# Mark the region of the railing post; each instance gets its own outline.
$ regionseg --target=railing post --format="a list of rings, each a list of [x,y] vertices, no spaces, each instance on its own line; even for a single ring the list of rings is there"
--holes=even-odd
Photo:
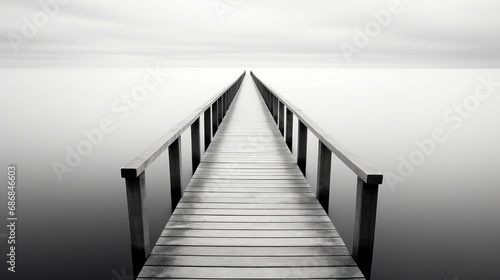
[[[206,109],[204,113],[204,139],[205,151],[207,150],[211,142],[211,109],[210,107]]]
[[[274,95],[273,102],[273,117],[276,124],[278,124],[278,105],[279,101],[277,97],[275,96]]]
[[[331,159],[332,153],[319,139],[318,147],[318,151],[317,182],[316,195],[318,200],[323,207],[328,214],[329,206],[330,182],[331,170]]]
[[[219,97],[218,102],[219,103],[218,106],[218,125],[219,127],[222,122],[224,114],[223,113],[224,110],[223,107],[224,109],[222,97],[223,96]]]
[[[199,164],[201,159],[200,134],[200,122],[199,117],[191,126],[191,137],[192,159],[192,173],[194,174]]]
[[[218,128],[218,103],[216,100],[212,105],[212,136],[215,136],[216,132]]]
[[[354,230],[353,247],[352,255],[366,279],[370,279],[372,262],[375,231],[377,205],[378,189],[378,184],[367,184],[358,176],[357,187]]]
[[[272,98],[273,98],[272,94],[268,91],[269,96],[268,97],[268,108],[272,116],[273,112],[273,105]]]
[[[268,103],[268,108],[272,115],[273,101],[272,103],[273,98],[272,100],[273,96],[272,93],[267,89],[265,89],[268,95],[267,101]]]
[[[225,111],[226,115],[229,108],[229,97],[228,99],[230,89],[224,94],[225,104]]]
[[[221,98],[222,106],[223,110],[222,108],[222,117],[223,119],[226,115],[227,109],[227,102],[226,95],[227,91],[225,92],[224,92],[220,98]]]
[[[175,209],[182,195],[182,185],[181,181],[182,168],[181,145],[181,135],[168,147],[169,153],[170,180],[172,210],[176,210]]]
[[[299,119],[298,124],[298,136],[297,157],[297,164],[302,172],[305,177],[306,175],[306,170],[307,148],[307,135],[308,131],[306,126]]]
[[[265,103],[268,110],[269,110],[269,92],[264,89],[262,89],[262,98],[264,98],[264,103]]]
[[[134,276],[138,275],[150,252],[149,229],[147,217],[146,195],[145,182],[145,172],[143,172],[137,177],[129,178],[125,178],[126,182],[126,188],[129,219],[130,234]]]
[[[284,136],[284,104],[282,102],[278,101],[279,105],[278,107],[279,109],[279,114],[278,112],[279,118],[279,124],[278,126],[282,136]]]
[[[293,114],[287,107],[286,112],[286,134],[285,139],[286,143],[292,153],[293,143]]]

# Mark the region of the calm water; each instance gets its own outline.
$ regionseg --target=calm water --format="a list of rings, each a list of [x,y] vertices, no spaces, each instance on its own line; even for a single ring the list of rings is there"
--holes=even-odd
[[[481,88],[481,100],[472,98],[483,77],[500,81],[500,70],[487,69],[255,69],[255,73],[265,82],[288,98],[331,134],[386,175],[380,190],[373,274],[373,279],[478,279],[500,279],[500,269],[497,264],[500,253],[500,212],[497,170],[500,165],[500,110],[500,86],[493,86],[490,96]],[[143,69],[0,69],[4,93],[0,108],[2,112],[2,164],[16,163],[19,168],[17,273],[6,279],[119,279],[121,272],[131,273],[127,213],[124,184],[119,175],[120,168],[238,75],[240,69],[163,69],[158,86],[146,92],[139,103],[126,100],[149,73]],[[331,217],[349,248],[352,244],[356,177],[334,157],[331,198]],[[147,184],[151,239],[156,240],[170,213],[166,154],[147,170]],[[67,173],[63,173],[61,183],[53,171],[52,162],[66,163],[67,148],[74,149],[86,138],[82,131],[94,131],[104,119],[113,128]],[[308,175],[311,185],[315,185],[314,170],[317,142],[310,134]],[[441,130],[440,142],[426,145],[428,154],[420,153],[416,142],[428,143],[435,130]],[[397,170],[403,160],[410,162],[412,172],[401,173]],[[189,133],[183,136],[184,157],[189,158]],[[6,252],[6,239],[0,239],[1,252]],[[2,193],[1,208],[5,209],[6,199]],[[465,101],[464,112],[457,109]],[[191,173],[187,164],[185,179]],[[6,269],[2,269],[0,275],[6,275]]]

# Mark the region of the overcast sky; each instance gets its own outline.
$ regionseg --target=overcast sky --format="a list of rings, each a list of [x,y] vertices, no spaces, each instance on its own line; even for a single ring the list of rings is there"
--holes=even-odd
[[[57,0],[40,0],[52,4],[45,8],[38,1],[24,0],[1,0],[0,5],[0,66],[94,65],[99,66],[133,66],[159,64],[168,67],[186,66],[199,67],[331,67],[360,66],[445,67],[500,67],[500,1],[490,0],[391,1],[385,0],[353,1],[317,0],[158,0]]]

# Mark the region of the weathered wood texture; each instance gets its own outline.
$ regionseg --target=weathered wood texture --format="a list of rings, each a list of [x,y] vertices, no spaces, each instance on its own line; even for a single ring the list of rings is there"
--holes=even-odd
[[[228,111],[186,190],[140,273],[138,279],[321,279],[365,279],[322,207],[319,203],[297,165],[265,104],[265,99],[258,94],[254,84],[247,77]]]

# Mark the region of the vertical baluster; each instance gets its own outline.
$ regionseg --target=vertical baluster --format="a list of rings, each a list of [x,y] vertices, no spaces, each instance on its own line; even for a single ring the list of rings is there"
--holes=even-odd
[[[278,105],[279,101],[277,97],[275,96],[273,96],[273,117],[276,124],[278,124],[278,108],[279,110]]]
[[[126,188],[129,219],[130,234],[133,266],[133,272],[136,277],[138,275],[150,252],[149,229],[147,217],[146,195],[145,176],[145,172],[142,172],[138,177],[126,178]]]
[[[268,95],[266,91],[264,90],[261,91],[264,102],[267,107],[268,107],[268,100],[267,102]]]
[[[265,95],[266,100],[265,98],[266,105],[269,111],[270,109],[271,111],[270,96],[271,94],[270,93],[267,89],[264,89]]]
[[[306,175],[306,169],[307,147],[307,135],[308,131],[306,126],[299,119],[298,126],[298,137],[297,158],[297,164],[302,172],[305,177]]]
[[[224,94],[225,98],[225,109],[226,115],[229,108],[229,90]]]
[[[286,112],[286,134],[285,139],[286,143],[292,153],[293,142],[292,144],[293,138],[293,114],[287,107]]]
[[[282,102],[278,101],[279,105],[278,107],[279,109],[279,124],[278,126],[282,136],[284,136],[284,104]]]
[[[169,153],[170,180],[172,208],[172,212],[175,209],[182,195],[182,189],[181,178],[182,168],[181,145],[181,135],[168,147]]]
[[[221,122],[222,124],[223,116],[223,109],[224,111],[223,106],[222,97],[219,97],[218,102],[219,103],[218,106],[219,110],[218,111],[219,115],[218,113],[218,125],[220,126]]]
[[[224,109],[224,113],[223,116],[225,117],[226,114],[228,109],[228,93],[229,95],[228,91],[224,93],[223,96]]]
[[[210,107],[206,109],[204,113],[204,140],[205,150],[207,150],[211,142],[211,109]]]
[[[317,184],[316,195],[320,203],[323,207],[328,214],[329,204],[330,187],[331,165],[331,158],[332,154],[330,150],[319,140],[318,147],[318,161]]]
[[[218,128],[218,103],[216,100],[212,105],[212,136],[215,136],[216,132]]]
[[[200,122],[199,118],[192,124],[191,129],[191,137],[192,159],[192,173],[194,174],[200,162],[201,157],[200,136]]]
[[[377,205],[378,189],[378,184],[368,184],[358,177],[357,187],[355,217],[353,246],[353,251],[352,255],[366,279],[370,279],[375,231]]]

